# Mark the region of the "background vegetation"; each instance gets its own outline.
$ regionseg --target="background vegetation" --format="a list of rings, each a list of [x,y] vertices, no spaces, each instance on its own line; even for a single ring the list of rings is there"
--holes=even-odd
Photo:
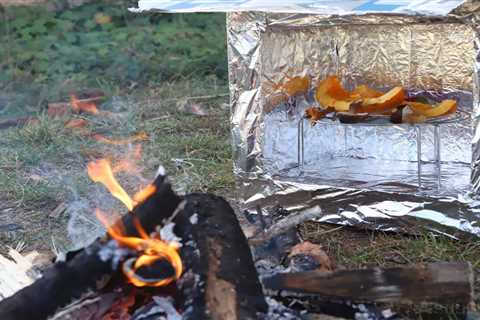
[[[128,11],[133,1],[117,0],[92,1],[66,10],[58,5],[42,6],[12,6],[0,8],[0,88],[4,100],[8,100],[11,112],[17,112],[20,105],[23,111],[35,111],[47,100],[58,100],[67,95],[70,90],[88,87],[100,88],[112,94],[126,94],[135,89],[154,86],[166,81],[196,77],[214,76],[224,82],[227,76],[225,36],[225,14],[174,14],[148,13],[136,14]],[[12,98],[13,93],[23,93]],[[0,94],[0,113],[2,103]]]
[[[98,225],[92,213],[97,201],[112,199],[102,188],[92,183],[85,172],[88,161],[103,157],[120,158],[129,152],[129,146],[113,146],[91,139],[93,133],[113,139],[130,137],[142,131],[148,138],[142,142],[143,152],[139,164],[144,170],[144,178],[151,179],[160,163],[166,167],[178,192],[209,191],[225,194],[234,190],[230,147],[226,80],[227,68],[224,14],[190,14],[132,13],[127,10],[137,1],[117,0],[52,0],[45,5],[0,7],[0,253],[22,242],[27,248],[48,252],[54,247],[61,250],[79,245],[78,241],[92,238],[88,225]],[[106,97],[97,105],[100,111],[98,115],[67,113],[51,117],[46,111],[48,104],[54,102],[69,102],[71,91],[86,92],[92,89],[103,92]],[[35,117],[36,121],[26,125],[2,127],[2,118],[17,119],[27,115]],[[118,177],[130,193],[139,187],[138,182]],[[72,120],[83,121],[84,127],[70,129],[66,124]],[[50,214],[62,206],[67,208],[54,218]],[[202,115],[189,112],[189,108],[199,108]],[[120,203],[109,203],[112,208]]]

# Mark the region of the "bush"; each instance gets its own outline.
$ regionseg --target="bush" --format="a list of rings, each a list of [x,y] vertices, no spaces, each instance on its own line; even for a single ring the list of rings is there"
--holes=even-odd
[[[150,85],[179,76],[201,76],[213,74],[220,78],[226,79],[227,71],[225,37],[225,16],[221,14],[172,14],[150,13],[135,14],[128,11],[127,1],[109,0],[91,2],[75,8],[59,11],[51,11],[44,7],[13,7],[1,8],[3,21],[0,26],[0,40],[3,44],[0,48],[0,84],[19,82],[50,86],[67,83],[84,86],[94,86],[104,82],[113,82],[120,87],[128,87],[133,83]]]

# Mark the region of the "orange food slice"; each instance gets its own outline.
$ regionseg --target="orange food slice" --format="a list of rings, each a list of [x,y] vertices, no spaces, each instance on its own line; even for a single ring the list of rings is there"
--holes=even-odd
[[[395,87],[383,95],[373,98],[367,98],[363,100],[361,106],[355,111],[362,113],[377,113],[384,112],[388,110],[400,106],[404,102],[405,98],[405,90],[401,87]]]
[[[383,95],[383,92],[378,91],[369,87],[365,85],[359,85],[352,91],[350,95],[353,97],[368,98],[375,98],[379,97]]]
[[[433,106],[429,104],[427,104],[416,102],[405,102],[415,113],[420,114],[427,117],[435,117],[450,113],[456,112],[457,106],[456,101],[454,100],[447,99]]]
[[[413,112],[410,108],[405,108],[403,111],[402,122],[405,123],[415,124],[416,123],[421,123],[425,122],[428,118],[425,116],[424,115]]]
[[[308,119],[313,123],[319,120],[320,120],[326,116],[328,112],[332,111],[330,110],[323,110],[316,107],[311,107],[305,110],[305,115],[307,119]]]
[[[339,80],[336,76],[328,76],[325,80],[321,81],[317,87],[315,94],[315,97],[318,103],[325,109],[330,108],[334,108],[335,110],[340,112],[345,111],[349,111],[351,105],[354,101],[358,100],[358,97],[352,97],[350,93],[345,90],[342,86]]]

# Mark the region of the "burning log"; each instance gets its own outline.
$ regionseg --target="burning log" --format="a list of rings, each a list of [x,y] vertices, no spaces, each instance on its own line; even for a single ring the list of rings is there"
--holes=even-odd
[[[159,175],[154,182],[155,191],[114,224],[108,231],[123,228],[123,237],[143,237],[142,232],[150,234],[167,222],[167,226],[162,232],[173,229],[174,233],[165,232],[164,237],[178,235],[184,244],[181,250],[182,261],[185,266],[185,274],[178,281],[179,292],[175,295],[177,309],[182,310],[185,319],[255,319],[259,312],[266,312],[267,308],[248,245],[232,209],[224,199],[206,194],[196,194],[188,195],[183,199],[173,192],[169,183],[165,182],[165,176]],[[135,255],[134,251],[118,255],[118,249],[111,237],[105,236],[97,240],[86,248],[68,256],[65,262],[58,262],[45,272],[41,278],[0,303],[0,320],[45,319],[54,315],[61,308],[80,298],[89,291],[99,291],[111,286],[114,279],[122,279],[119,267]],[[153,263],[143,270],[137,270],[139,274],[153,273],[163,275],[172,273],[172,267],[163,261]]]

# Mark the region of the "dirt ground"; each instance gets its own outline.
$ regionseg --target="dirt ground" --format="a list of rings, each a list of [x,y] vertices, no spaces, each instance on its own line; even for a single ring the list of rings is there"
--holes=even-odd
[[[128,193],[133,194],[144,184],[152,179],[159,165],[165,166],[177,191],[181,193],[192,191],[209,191],[225,194],[233,189],[233,178],[229,136],[228,108],[226,104],[225,88],[204,82],[192,90],[190,82],[166,85],[148,92],[148,100],[143,95],[127,97],[113,97],[99,105],[100,112],[96,115],[86,113],[76,114],[69,112],[65,115],[54,117],[44,114],[36,121],[28,125],[0,130],[0,253],[11,247],[23,246],[24,250],[38,250],[43,252],[62,251],[82,246],[104,230],[93,215],[95,208],[103,206],[121,212],[127,211],[102,186],[95,184],[88,178],[86,167],[89,161],[100,158],[107,158],[114,162],[130,157],[138,145],[143,150],[137,164],[140,169],[134,174],[118,174],[118,179]],[[82,126],[72,128],[68,123],[73,120],[82,122]],[[179,92],[190,92],[192,98],[178,97]],[[131,139],[130,143],[113,144],[109,141],[125,142]]]

